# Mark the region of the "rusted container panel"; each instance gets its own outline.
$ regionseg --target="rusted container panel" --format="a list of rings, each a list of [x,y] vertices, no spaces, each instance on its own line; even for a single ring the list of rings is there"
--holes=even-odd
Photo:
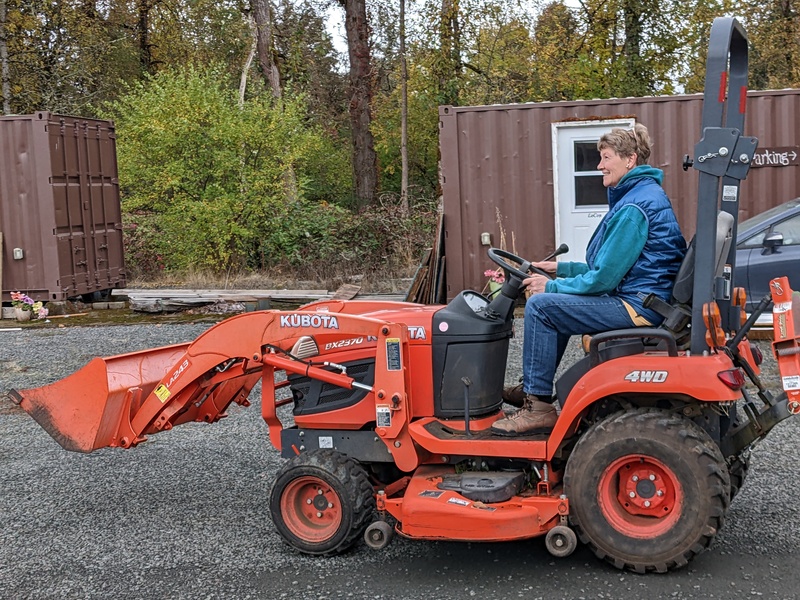
[[[492,245],[500,245],[501,226],[505,233],[506,248],[530,259],[541,259],[554,249],[557,223],[554,202],[553,125],[572,121],[591,122],[631,118],[648,126],[654,143],[650,164],[665,171],[665,190],[671,198],[686,238],[692,237],[696,227],[697,172],[682,170],[684,155],[694,155],[694,147],[700,137],[702,94],[688,95],[584,101],[465,107],[440,106],[440,140],[448,300],[464,288],[481,289],[485,284],[484,270],[492,266],[486,257],[486,246],[481,244],[481,233],[490,232]],[[800,155],[800,90],[749,92],[744,134],[759,138],[759,149],[796,149]],[[800,157],[786,166],[772,165],[752,169],[741,190],[741,219],[745,218],[800,195]],[[565,260],[584,260],[570,253]]]
[[[25,291],[36,300],[58,300],[124,286],[126,282],[123,252],[121,214],[113,122],[56,115],[45,112],[35,114],[0,118],[0,230],[3,234],[2,263],[2,301],[10,301],[10,291]]]

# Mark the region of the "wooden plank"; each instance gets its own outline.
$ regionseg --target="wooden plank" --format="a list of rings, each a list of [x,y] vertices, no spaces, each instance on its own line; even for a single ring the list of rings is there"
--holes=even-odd
[[[405,299],[410,302],[419,302],[419,292],[423,285],[425,277],[427,276],[428,264],[432,248],[428,248],[423,255],[423,258],[418,266]]]
[[[331,297],[331,299],[340,300],[348,300],[353,298],[359,293],[361,289],[361,285],[349,284],[343,284],[335,291]]]
[[[420,302],[420,291],[426,277],[428,269],[427,265],[420,265],[411,286],[410,287],[406,297],[406,301],[418,303]]]
[[[443,272],[440,268],[442,264],[442,259],[444,255],[444,219],[443,212],[439,212],[436,225],[434,243],[431,259],[431,280],[427,295],[427,304],[438,304],[439,291],[443,277]]]
[[[445,271],[445,261],[446,257],[442,255],[439,262],[438,268],[436,288],[433,300],[433,304],[442,304],[446,303]]]
[[[111,290],[111,296],[127,296],[133,294],[140,296],[161,297],[167,296],[176,297],[198,297],[226,295],[245,295],[257,297],[300,296],[328,296],[330,291],[321,289],[296,290],[278,289],[245,289],[241,290],[233,289],[193,289],[149,288],[125,288]]]

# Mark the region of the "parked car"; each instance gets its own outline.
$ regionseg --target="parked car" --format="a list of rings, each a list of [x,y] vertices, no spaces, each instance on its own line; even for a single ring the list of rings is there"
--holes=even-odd
[[[734,285],[745,288],[747,295],[747,311],[751,312],[765,294],[769,294],[769,280],[779,276],[787,276],[793,289],[800,291],[800,198],[796,198],[758,214],[747,220],[740,223],[737,236],[736,266],[734,278]]]

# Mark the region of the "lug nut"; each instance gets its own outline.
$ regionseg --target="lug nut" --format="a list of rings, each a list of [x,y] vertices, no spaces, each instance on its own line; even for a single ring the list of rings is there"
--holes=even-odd
[[[632,478],[633,483],[634,482],[637,482],[639,479],[640,478],[636,475],[635,474]]]
[[[656,477],[654,474],[650,474],[649,478],[651,482],[652,481],[655,481]]]
[[[648,508],[649,508],[651,504],[650,501],[645,501],[644,504],[645,507]]]
[[[319,519],[320,518],[322,517],[322,513],[321,512],[317,512],[316,515]]]
[[[635,498],[636,496],[635,492],[631,491],[629,494],[629,495],[631,498]]]

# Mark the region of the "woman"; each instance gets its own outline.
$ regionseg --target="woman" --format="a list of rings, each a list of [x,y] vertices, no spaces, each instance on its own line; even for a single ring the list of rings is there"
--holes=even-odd
[[[491,430],[502,435],[517,435],[551,430],[558,419],[551,392],[556,370],[571,336],[633,327],[658,325],[662,319],[657,313],[643,306],[643,300],[650,292],[669,302],[675,277],[685,253],[686,246],[670,202],[661,186],[664,172],[647,164],[651,153],[650,137],[644,125],[636,124],[632,130],[616,128],[601,137],[598,146],[603,183],[607,189],[609,209],[592,236],[586,251],[586,262],[540,262],[533,265],[557,278],[552,280],[537,273],[524,281],[530,296],[524,309],[523,384],[504,390],[503,399],[522,408],[513,414],[494,423]]]

